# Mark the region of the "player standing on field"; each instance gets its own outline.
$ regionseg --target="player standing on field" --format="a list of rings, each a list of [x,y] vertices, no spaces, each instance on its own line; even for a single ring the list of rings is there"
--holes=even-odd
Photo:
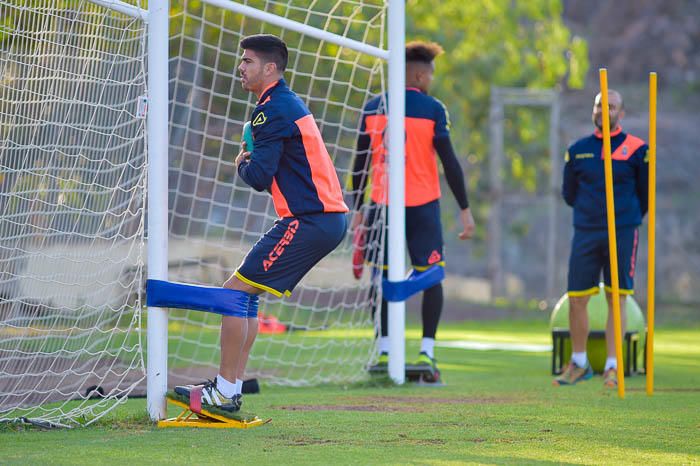
[[[587,357],[588,322],[587,305],[591,295],[598,293],[601,269],[603,273],[608,307],[606,331],[607,358],[604,371],[604,385],[613,388],[617,386],[617,364],[615,346],[607,216],[603,149],[601,93],[594,100],[592,119],[596,128],[593,134],[577,141],[566,151],[562,191],[565,202],[574,209],[574,235],[572,240],[568,279],[569,317],[573,351],[571,360],[564,373],[554,380],[554,385],[570,385],[592,378],[593,372]],[[641,139],[623,132],[620,123],[625,114],[622,96],[611,88],[608,93],[610,122],[614,198],[618,254],[622,335],[625,335],[625,298],[634,293],[634,278],[639,226],[648,209],[648,167],[647,146]]]
[[[252,134],[255,144],[252,152],[248,152],[245,143],[235,161],[239,176],[249,185],[258,191],[270,191],[279,218],[271,229],[262,236],[249,252],[243,262],[223,286],[247,294],[247,304],[237,316],[223,316],[221,330],[221,356],[219,373],[214,380],[201,385],[176,386],[175,392],[188,397],[193,393],[201,393],[202,404],[233,412],[240,410],[242,381],[250,350],[257,335],[258,326],[257,313],[259,293],[268,292],[276,296],[289,295],[295,286],[312,267],[339,245],[346,231],[345,205],[338,177],[313,116],[305,105],[287,85],[282,77],[289,57],[286,44],[276,36],[262,34],[246,37],[240,42],[243,53],[239,67],[242,87],[258,97],[257,105],[251,116]]]
[[[441,195],[436,152],[442,163],[447,182],[460,208],[460,219],[463,230],[458,235],[461,240],[472,238],[475,226],[470,209],[462,170],[451,143],[449,118],[445,106],[438,100],[428,95],[435,68],[434,59],[444,51],[438,44],[418,41],[406,44],[406,68],[405,169],[406,241],[413,269],[423,271],[434,265],[444,266],[443,243],[439,201]],[[364,108],[353,171],[354,213],[352,224],[353,231],[364,221],[370,228],[377,227],[379,206],[388,204],[387,152],[385,142],[387,95],[380,95],[368,101]],[[422,307],[423,338],[417,365],[425,365],[436,369],[434,350],[435,337],[443,305],[443,289],[441,283],[423,291]],[[379,365],[387,366],[389,345],[387,320],[388,308],[387,301],[382,300],[379,348],[380,352]],[[367,172],[371,173],[371,203],[366,219],[359,210],[367,182]]]

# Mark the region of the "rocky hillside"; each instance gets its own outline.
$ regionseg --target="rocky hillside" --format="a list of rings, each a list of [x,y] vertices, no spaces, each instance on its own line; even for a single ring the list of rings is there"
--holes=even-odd
[[[608,67],[611,75],[626,82],[633,82],[646,79],[648,71],[656,71],[664,76],[660,84],[668,85],[686,83],[698,89],[700,85],[700,0],[564,0],[564,17],[572,31],[587,38],[589,44],[591,69],[596,70],[602,66]]]

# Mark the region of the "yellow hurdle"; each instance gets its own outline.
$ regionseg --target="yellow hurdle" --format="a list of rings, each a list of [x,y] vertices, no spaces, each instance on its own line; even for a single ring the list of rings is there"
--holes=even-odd
[[[649,120],[648,151],[649,188],[648,201],[648,274],[647,297],[647,326],[648,330],[646,344],[646,359],[645,363],[646,375],[646,392],[649,396],[653,395],[654,385],[654,324],[655,302],[655,231],[656,209],[656,118],[657,96],[657,76],[656,72],[651,72],[649,78]]]
[[[157,425],[162,428],[179,427],[202,428],[226,428],[247,429],[257,427],[265,424],[271,421],[271,419],[263,420],[254,415],[237,413],[230,415],[235,417],[226,416],[202,409],[198,412],[194,412],[189,405],[176,395],[169,393],[166,396],[166,401],[182,409],[182,412],[176,417],[158,421]]]
[[[618,383],[618,394],[620,398],[624,398],[625,390],[624,367],[622,348],[620,298],[617,253],[616,229],[613,192],[613,180],[611,150],[607,71],[604,67],[599,70],[602,113],[603,139],[606,197],[606,203],[608,230],[610,265],[612,293],[614,326]]]

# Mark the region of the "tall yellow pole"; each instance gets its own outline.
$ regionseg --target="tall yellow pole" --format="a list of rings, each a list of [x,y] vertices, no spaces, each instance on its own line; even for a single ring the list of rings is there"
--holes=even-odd
[[[621,319],[617,248],[613,185],[613,174],[611,152],[609,107],[607,71],[604,67],[599,70],[600,80],[602,114],[604,163],[605,173],[606,202],[611,279],[615,341],[616,355],[618,371],[618,394],[620,398],[624,398],[625,394],[624,365],[622,350]]]
[[[647,323],[648,329],[646,345],[646,359],[645,363],[646,373],[646,392],[649,396],[653,395],[654,385],[654,325],[655,303],[655,232],[656,210],[656,129],[657,85],[657,73],[651,72],[649,78],[649,130],[648,165],[649,175],[648,214],[648,275],[647,298]]]

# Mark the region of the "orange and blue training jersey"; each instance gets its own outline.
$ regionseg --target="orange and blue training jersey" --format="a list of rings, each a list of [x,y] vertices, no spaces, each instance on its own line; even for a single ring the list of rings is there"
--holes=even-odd
[[[336,171],[313,116],[299,97],[281,79],[266,89],[261,96],[251,118],[252,134],[255,145],[249,160],[239,164],[238,172],[242,179],[257,191],[268,190],[272,195],[275,209],[280,218],[328,212],[348,212]]]
[[[438,100],[414,88],[407,88],[405,96],[405,131],[406,135],[405,152],[405,206],[410,207],[424,205],[440,198],[441,194],[436,157],[436,150],[440,157],[449,186],[461,208],[465,209],[468,205],[464,177],[459,162],[454,153],[449,136],[449,117],[444,105]],[[366,163],[367,151],[371,153],[371,177],[372,181],[371,198],[375,204],[388,204],[387,148],[385,142],[385,133],[388,121],[386,113],[387,95],[378,95],[367,102],[364,108],[354,168],[353,187],[356,205],[367,181],[366,176],[362,175]]]
[[[602,135],[597,129],[594,134],[579,140],[570,146],[566,151],[562,191],[565,202],[574,209],[574,227],[586,229],[607,229],[607,214]],[[620,227],[640,225],[648,207],[648,169],[647,146],[643,140],[625,133],[618,127],[611,135],[611,144],[613,172],[613,184],[616,226]]]

